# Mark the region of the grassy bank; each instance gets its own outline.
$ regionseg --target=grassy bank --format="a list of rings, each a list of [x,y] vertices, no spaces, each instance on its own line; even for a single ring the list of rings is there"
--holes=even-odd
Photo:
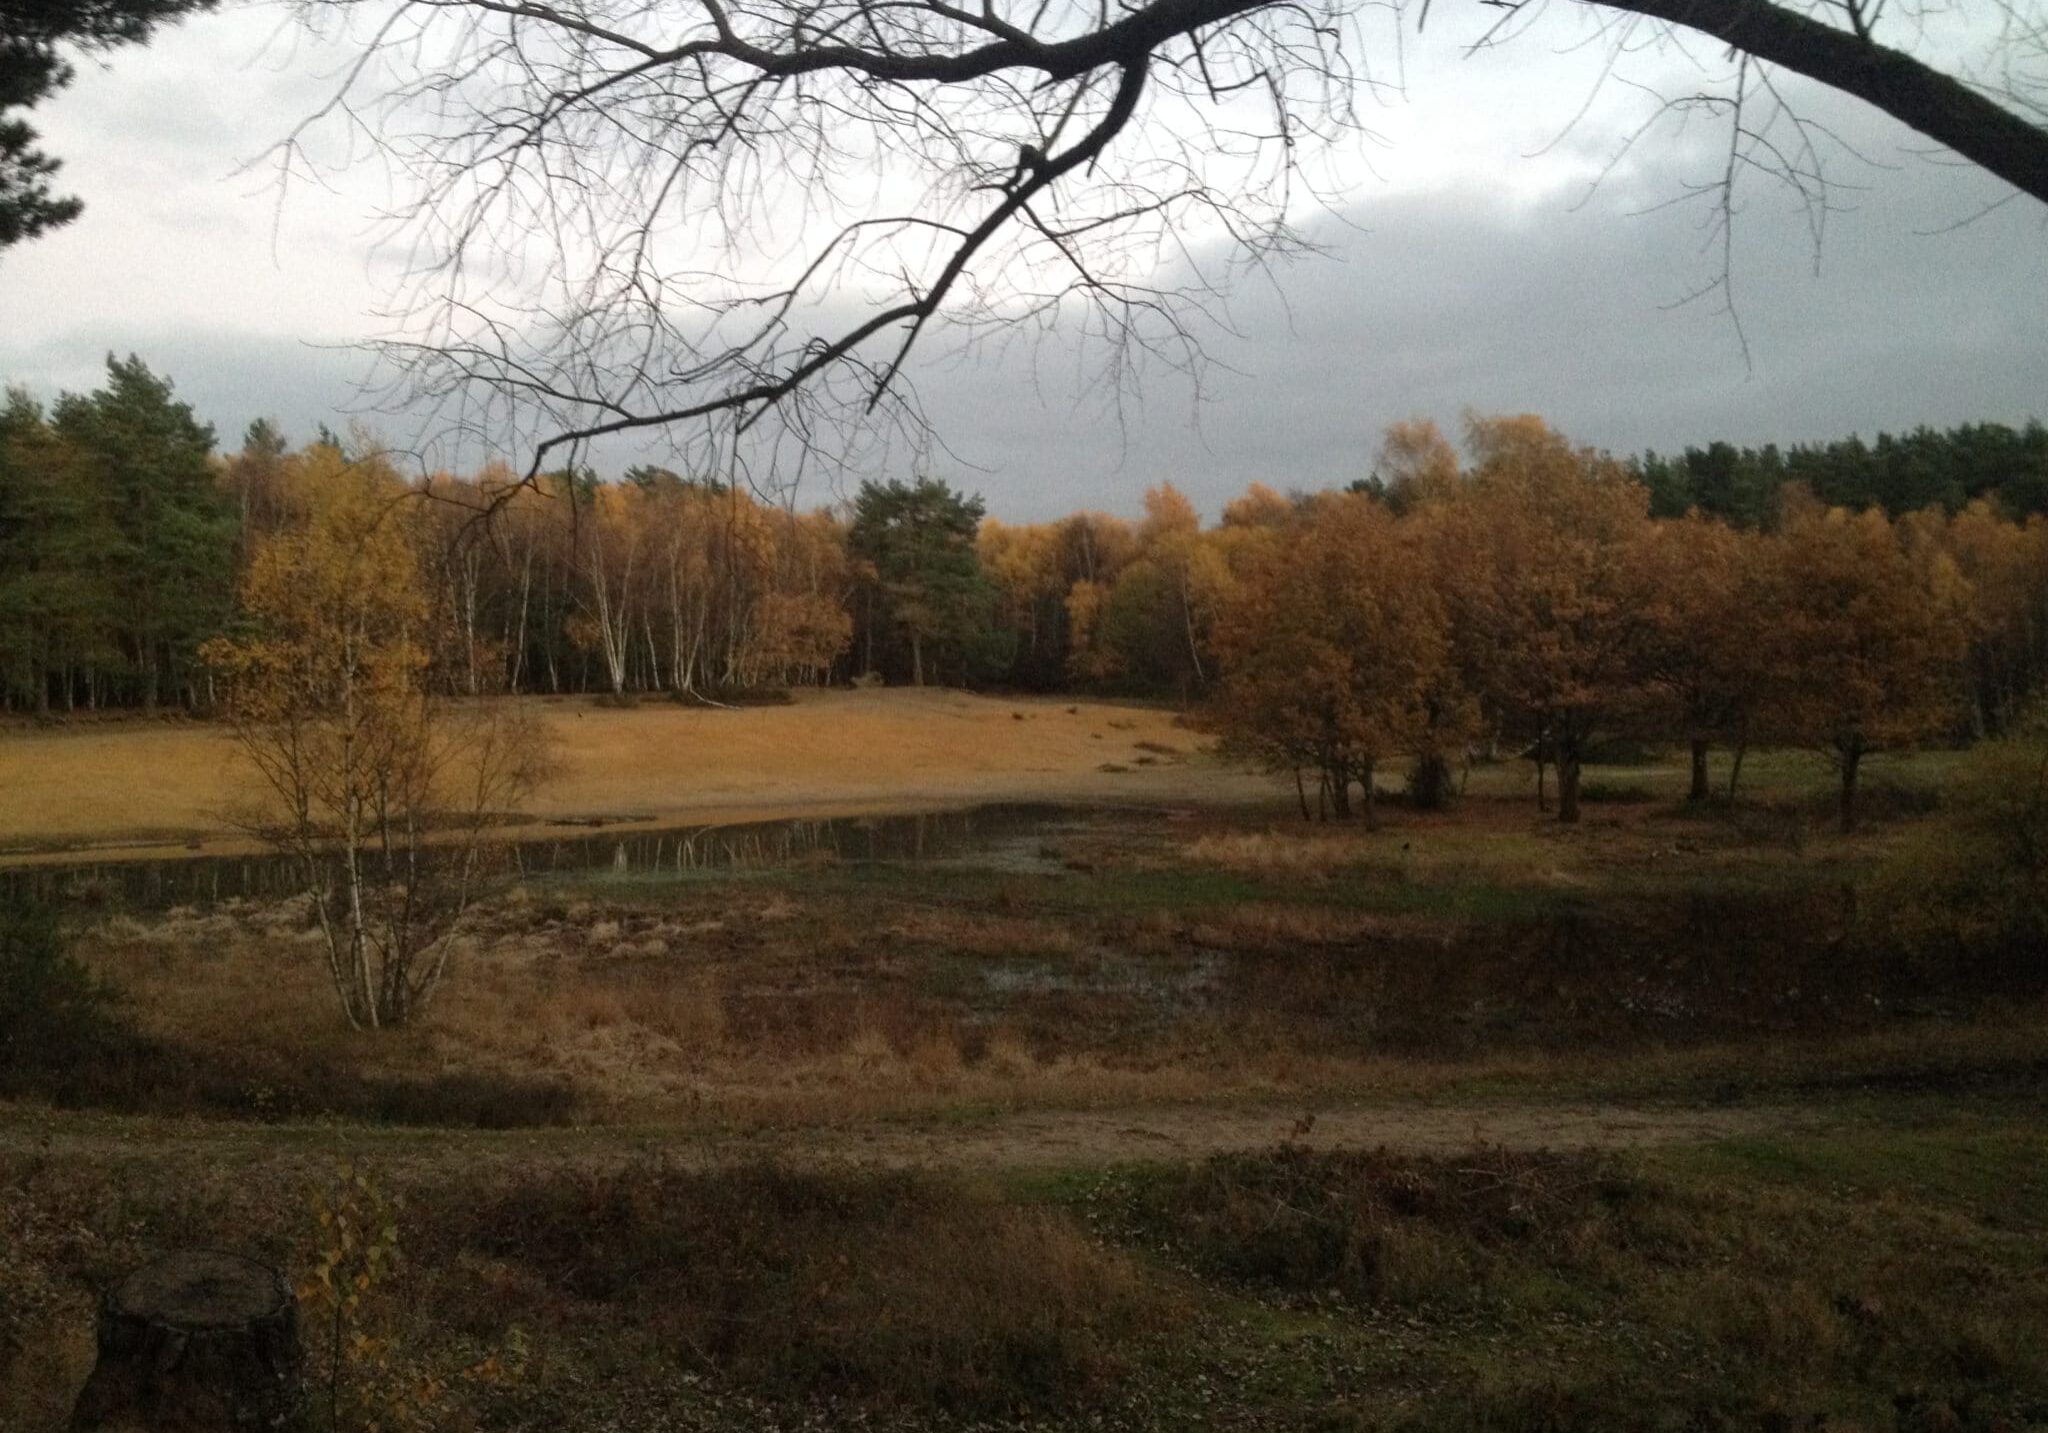
[[[404,1258],[348,1319],[382,1363],[343,1356],[342,1408],[391,1429],[716,1429],[817,1426],[1364,1429],[2017,1428],[2048,1416],[2048,1187],[2040,1176],[2048,1145],[2037,1124],[1992,1112],[1895,1130],[1869,1124],[1794,1143],[1761,1139],[1598,1155],[1477,1149],[1443,1157],[1276,1149],[1206,1161],[1001,1177],[760,1166],[701,1171],[644,1160],[599,1168],[536,1162],[480,1188],[461,1168],[381,1170],[373,1163],[305,1190],[259,1181],[138,1185],[81,1162],[12,1157],[0,1164],[9,1300],[0,1319],[7,1427],[54,1428],[64,1392],[82,1375],[90,1288],[162,1240],[222,1239],[305,1270],[323,1256],[316,1208],[390,1217]],[[316,1371],[329,1372],[334,1350],[313,1339]]]
[[[2046,1056],[2039,968],[1972,970],[1881,949],[1873,894],[1931,829],[1924,806],[1907,800],[1851,838],[1831,832],[1824,803],[1790,780],[1754,804],[1700,814],[1672,801],[1596,804],[1580,828],[1560,828],[1512,797],[1471,795],[1448,816],[1389,810],[1379,831],[1304,824],[1277,806],[1110,811],[1059,827],[1028,860],[845,863],[819,852],[793,865],[736,872],[589,873],[504,885],[480,906],[439,1000],[419,1028],[374,1036],[349,1032],[336,1017],[314,930],[296,902],[234,902],[149,915],[86,911],[73,948],[116,994],[139,1043],[107,1049],[46,1092],[67,1104],[294,1118],[324,1114],[487,1126],[563,1121],[682,1125],[794,1124],[1136,1103],[1493,1096],[1506,1092],[1736,1099],[1828,1080],[1931,1078],[1981,1059],[2011,1074]]]
[[[825,855],[742,871],[599,872],[499,884],[481,905],[439,1001],[417,1027],[365,1036],[342,1026],[299,904],[249,900],[145,915],[89,905],[70,913],[71,965],[44,974],[42,1062],[11,1065],[0,1130],[0,1429],[55,1430],[90,1357],[92,1290],[160,1246],[224,1241],[305,1272],[337,1259],[337,1221],[403,1247],[345,1318],[339,1381],[321,1385],[347,1431],[827,1429],[2011,1429],[2048,1422],[2047,988],[2038,955],[1894,939],[1922,854],[1948,843],[1947,757],[1886,765],[1861,831],[1834,832],[1823,767],[1770,754],[1742,803],[1684,807],[1669,764],[1619,770],[1576,829],[1539,816],[1515,767],[1482,770],[1449,814],[1387,808],[1379,830],[1303,823],[1278,801],[1108,809],[1049,828],[1037,850],[866,864]],[[334,1372],[333,1324],[314,1292],[315,1369]]]

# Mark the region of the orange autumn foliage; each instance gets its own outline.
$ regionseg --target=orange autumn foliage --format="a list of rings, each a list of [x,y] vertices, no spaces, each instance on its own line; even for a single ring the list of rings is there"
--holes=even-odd
[[[1377,767],[1398,755],[1416,751],[1433,736],[1431,700],[1448,668],[1449,647],[1443,607],[1425,573],[1422,551],[1402,533],[1390,511],[1362,495],[1323,495],[1250,559],[1242,581],[1215,628],[1215,647],[1226,672],[1216,706],[1226,739],[1278,771],[1313,771],[1340,816],[1350,814],[1349,787],[1360,783],[1370,819]]]

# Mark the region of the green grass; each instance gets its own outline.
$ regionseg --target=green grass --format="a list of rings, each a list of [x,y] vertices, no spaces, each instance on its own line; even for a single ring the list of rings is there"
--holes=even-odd
[[[1902,1200],[1951,1208],[2048,1233],[2048,1129],[2006,1118],[1975,1118],[1949,1113],[1929,1120],[1927,1128],[1902,1130],[1888,1137],[1821,1135],[1790,1141],[1744,1139],[1660,1155],[1657,1161],[1672,1171],[1700,1181],[1732,1182],[1754,1191],[1826,1190],[1833,1199],[1850,1202]]]

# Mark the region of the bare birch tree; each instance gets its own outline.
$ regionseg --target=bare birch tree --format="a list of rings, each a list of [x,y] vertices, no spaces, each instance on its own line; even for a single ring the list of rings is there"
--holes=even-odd
[[[266,538],[252,556],[242,592],[247,632],[210,643],[206,656],[223,683],[234,735],[259,777],[264,799],[246,818],[246,827],[296,863],[324,939],[325,962],[349,1024],[366,1029],[403,1025],[423,1011],[441,986],[456,936],[487,865],[489,829],[530,792],[542,772],[537,731],[513,704],[442,701],[427,681],[432,623],[443,608],[432,600],[405,519],[409,506],[403,486],[381,462],[348,460],[329,446],[291,461],[304,496],[303,522]]]

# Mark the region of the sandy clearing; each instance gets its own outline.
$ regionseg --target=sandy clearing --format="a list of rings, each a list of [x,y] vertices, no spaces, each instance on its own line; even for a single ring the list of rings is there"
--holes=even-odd
[[[1269,795],[1271,782],[1198,756],[1203,740],[1161,709],[1101,702],[980,696],[951,690],[805,691],[794,705],[726,711],[685,708],[653,700],[629,711],[600,708],[584,699],[529,699],[550,732],[559,773],[527,808],[540,823],[628,815],[666,822],[716,821],[932,808],[1004,800],[1233,800]],[[151,851],[231,848],[238,841],[225,814],[251,798],[252,783],[226,731],[202,722],[152,726],[139,722],[0,734],[0,855],[57,847]],[[1139,750],[1140,741],[1172,748],[1180,757]]]

